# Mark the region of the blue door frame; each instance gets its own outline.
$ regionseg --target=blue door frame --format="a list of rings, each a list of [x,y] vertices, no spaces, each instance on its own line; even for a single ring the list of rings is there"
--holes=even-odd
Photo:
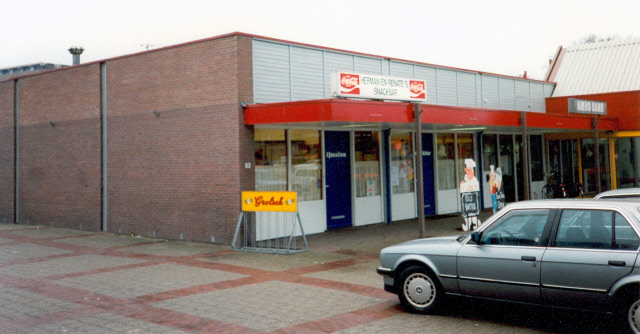
[[[424,133],[422,136],[422,148],[423,176],[424,205],[425,215],[436,215],[435,194],[435,179],[433,157],[434,159],[433,150],[433,134],[429,133]]]
[[[350,148],[350,132],[344,131],[325,131],[324,137],[325,141],[326,195],[326,201],[327,229],[352,226],[352,208],[351,185]]]
[[[433,134],[429,133],[424,133],[422,135],[422,139],[423,179],[424,205],[425,215],[436,215],[436,207],[435,203],[436,197],[435,185],[433,145]],[[386,194],[385,198],[386,214],[386,223],[392,224],[391,199],[390,170],[390,130],[383,130],[382,134],[385,159],[385,175],[388,175],[385,179],[385,190]]]

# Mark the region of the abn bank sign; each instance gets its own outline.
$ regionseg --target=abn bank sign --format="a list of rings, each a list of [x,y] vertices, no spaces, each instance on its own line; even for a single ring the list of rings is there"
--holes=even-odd
[[[582,100],[583,99],[568,98],[568,111],[571,115],[571,113],[587,114],[600,115],[607,115],[607,103],[602,101]]]
[[[416,101],[426,101],[426,80],[400,78],[388,77],[364,74],[341,72],[332,72],[332,96],[383,100]]]

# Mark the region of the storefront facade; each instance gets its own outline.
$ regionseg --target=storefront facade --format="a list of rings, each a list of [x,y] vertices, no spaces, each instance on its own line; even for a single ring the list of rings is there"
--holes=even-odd
[[[426,215],[460,213],[460,183],[464,178],[464,160],[475,160],[484,209],[492,206],[487,180],[490,173],[500,168],[507,203],[537,197],[550,171],[557,171],[564,177],[591,185],[588,163],[580,152],[593,136],[593,116],[567,114],[564,98],[551,98],[556,83],[444,67],[236,33],[0,82],[0,190],[7,195],[0,199],[0,218],[7,221],[176,239],[230,243],[240,208],[240,193],[245,190],[296,191],[305,233],[319,233],[329,229],[414,219],[421,205]],[[606,142],[600,158],[610,157],[610,187],[638,184],[638,144],[637,91],[618,100],[636,99],[630,108],[608,99],[610,113],[598,119],[599,141]],[[334,96],[331,74],[337,71],[427,82],[425,99],[408,101],[387,98],[349,98]],[[423,184],[417,184],[416,165],[421,161]],[[424,191],[424,203],[417,204],[418,188]],[[634,152],[635,157],[619,158],[627,152]],[[413,116],[417,107],[421,112],[419,119]],[[416,137],[416,123],[422,136]],[[418,140],[423,150],[417,153]]]

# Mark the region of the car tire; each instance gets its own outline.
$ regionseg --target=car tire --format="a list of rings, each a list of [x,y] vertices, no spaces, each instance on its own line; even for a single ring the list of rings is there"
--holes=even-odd
[[[433,273],[424,266],[414,265],[403,270],[399,277],[399,285],[397,291],[398,296],[403,307],[408,310],[415,313],[428,313],[435,309],[442,301],[444,294],[443,288]]]
[[[640,299],[637,299],[631,303],[627,303],[628,307],[625,308],[625,312],[622,313],[621,320],[626,320],[628,327],[628,332],[633,333],[640,334]]]

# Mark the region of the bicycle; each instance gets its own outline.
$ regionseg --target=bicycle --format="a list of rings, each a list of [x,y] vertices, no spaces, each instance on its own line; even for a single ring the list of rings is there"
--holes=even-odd
[[[550,174],[546,174],[548,182],[541,190],[541,197],[549,199],[556,198],[573,198],[578,197],[583,198],[584,194],[583,192],[583,188],[581,183],[576,183],[571,187],[566,187],[564,183],[558,181],[555,177],[555,171]]]
[[[543,199],[548,198],[546,199],[559,198],[567,198],[567,193],[564,184],[558,181],[555,176],[556,172],[552,172],[551,174],[546,174],[548,182],[541,190],[541,196]]]

